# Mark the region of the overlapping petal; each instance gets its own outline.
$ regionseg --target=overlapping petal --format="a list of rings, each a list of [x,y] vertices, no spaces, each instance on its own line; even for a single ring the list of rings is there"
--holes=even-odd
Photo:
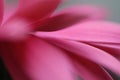
[[[61,10],[57,12],[53,15],[46,21],[42,24],[41,25],[39,28],[39,30],[46,31],[52,31],[62,29],[66,27],[72,26],[73,25],[79,22],[85,21],[88,20],[100,20],[106,18],[106,11],[103,9],[99,7],[93,6],[89,6],[85,5],[83,6],[79,6],[71,7]]]
[[[70,27],[69,27],[65,29],[60,30],[51,32],[37,32],[34,34],[42,37],[49,37],[47,36],[51,37],[50,36],[52,37],[64,39],[73,40],[87,42],[94,42],[109,43],[120,43],[120,25],[117,23],[102,21],[88,21],[80,23],[79,23]]]
[[[100,49],[89,45],[84,43],[70,40],[66,40],[52,37],[48,37],[50,38],[43,38],[50,41],[53,42],[51,43],[58,45],[56,46],[60,46],[60,47],[65,49],[73,53],[79,55],[77,56],[83,57],[98,64],[103,66],[109,69],[110,70],[111,70],[117,74],[120,74],[120,70],[119,69],[120,65],[120,61],[117,60],[119,59],[117,59],[113,56],[106,52]]]
[[[84,58],[80,57],[78,57],[78,56],[73,54],[74,53],[70,53],[72,54],[71,56],[73,60],[74,57],[73,63],[75,66],[76,72],[77,70],[77,75],[78,75],[84,80],[89,80],[87,79],[92,80],[113,80],[111,77],[101,66],[94,63]]]
[[[90,21],[93,20],[99,20],[105,17],[104,11],[101,10],[95,7],[85,6],[69,8],[64,11],[61,12],[63,13],[58,13],[52,16],[50,16],[51,14],[56,8],[62,0],[19,0],[19,3],[17,11],[9,18],[6,14],[3,22],[5,22],[2,26],[0,33],[0,37],[2,36],[9,40],[7,41],[3,41],[0,46],[2,54],[2,57],[5,63],[5,64],[14,80],[74,80],[75,77],[72,72],[74,72],[73,66],[69,61],[69,59],[72,59],[74,66],[78,72],[78,73],[83,79],[88,80],[88,78],[91,80],[112,80],[112,78],[106,73],[102,67],[103,66],[116,73],[116,74],[120,74],[120,70],[119,69],[120,65],[120,61],[118,60],[116,56],[119,55],[120,50],[119,49],[120,39],[119,34],[120,36],[120,25],[115,23],[108,22],[102,21]],[[41,25],[39,29],[42,31],[53,31],[51,32],[30,32],[35,30],[33,29],[27,27],[37,27],[39,26],[34,25],[38,23]],[[3,13],[3,2],[4,1],[0,0],[0,21],[2,21]],[[19,39],[19,41],[22,37],[23,42],[7,42],[11,39],[9,38],[15,39],[13,40]],[[76,55],[70,57],[72,58],[68,58],[67,54],[65,51],[69,51],[71,55]],[[33,36],[29,38],[28,34],[33,35],[35,36],[33,38]],[[28,39],[23,40],[23,37],[25,37]],[[50,40],[51,44],[46,42]],[[34,24],[33,26],[29,25],[27,24]],[[118,50],[114,53],[114,52],[115,50]],[[109,50],[111,49],[112,53]],[[95,69],[93,68],[97,68],[97,70]],[[40,37],[38,38],[35,37]],[[42,40],[47,40],[45,41]]]
[[[19,43],[15,44],[11,43],[8,44],[7,42],[7,46],[5,46],[7,49],[3,50],[3,58],[14,80],[73,80],[74,76],[73,78],[72,69],[72,65],[70,63],[68,58],[66,57],[65,52],[58,48],[40,39],[32,37],[24,43]],[[4,49],[4,47],[2,48]]]
[[[102,43],[90,42],[86,42],[86,44],[88,44],[97,48],[101,48],[100,49],[105,51],[112,55],[118,59],[120,60],[120,44],[114,43]]]
[[[120,36],[119,38],[120,33],[120,29],[119,24],[112,23],[101,21],[87,21],[89,22],[84,22],[77,25],[72,26],[72,27],[56,31],[52,32],[37,32],[35,35],[39,37],[43,38],[47,40],[51,40],[53,44],[54,43],[56,42],[57,45],[63,47],[65,49],[74,53],[76,53],[81,56],[93,61],[113,71],[118,74],[120,74],[120,69],[119,71],[120,63],[114,56],[113,56],[107,52],[103,50],[100,48],[87,44],[86,42],[90,42],[105,43],[111,43],[119,44]]]

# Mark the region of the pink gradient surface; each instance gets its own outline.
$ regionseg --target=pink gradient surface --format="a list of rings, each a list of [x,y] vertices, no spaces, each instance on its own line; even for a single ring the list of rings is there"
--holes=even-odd
[[[112,22],[103,20],[106,18],[106,11],[103,9],[95,6],[85,5],[73,6],[60,11],[52,15],[52,14],[58,6],[63,0],[19,0],[18,6],[14,7],[13,5],[7,9],[3,8],[4,0],[0,0],[0,48],[1,56],[13,80],[76,80],[78,76],[85,80],[113,80],[111,76],[108,73],[103,67],[107,68],[118,75],[120,75],[120,35],[120,27],[119,23]]]

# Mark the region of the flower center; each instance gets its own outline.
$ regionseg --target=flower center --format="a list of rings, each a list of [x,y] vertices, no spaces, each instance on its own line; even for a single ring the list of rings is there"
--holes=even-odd
[[[26,38],[26,37],[29,33],[31,30],[30,31],[30,26],[28,26],[28,22],[24,20],[20,19],[16,19],[8,21],[7,22],[3,24],[0,28],[0,39],[5,40],[20,40]]]

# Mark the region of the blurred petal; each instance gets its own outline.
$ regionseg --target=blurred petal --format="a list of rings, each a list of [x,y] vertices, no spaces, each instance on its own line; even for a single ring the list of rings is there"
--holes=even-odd
[[[49,37],[52,37],[64,39],[74,40],[78,41],[87,42],[94,42],[109,43],[120,43],[120,25],[116,23],[109,22],[103,21],[88,21],[86,22],[78,23],[78,24],[71,26],[71,27],[56,31],[50,32],[36,32],[35,34],[36,36],[47,37],[45,38]]]
[[[106,18],[106,13],[104,9],[94,6],[89,6],[85,5],[87,6],[83,5],[85,6],[79,6],[67,8],[63,10],[61,10],[52,16],[50,17],[52,18],[50,18],[39,27],[39,30],[49,31],[62,29],[63,28],[71,26],[81,21],[82,23],[82,21],[91,20],[98,20]]]
[[[0,26],[3,18],[3,3],[4,5],[3,0],[0,0]]]
[[[15,2],[9,3],[10,2],[6,3],[5,7],[4,12],[3,22],[1,23],[3,23],[9,19],[15,12],[17,7],[17,4]]]
[[[99,19],[105,19],[107,17],[106,13],[107,15],[107,10],[104,8],[98,6],[88,5],[80,5],[82,6],[76,5],[78,6],[75,5],[70,7],[69,7],[60,12],[60,13],[58,11],[58,14],[64,13],[69,13],[67,12],[72,13],[78,15],[84,16],[88,19],[94,19],[92,20],[96,19],[94,20]]]
[[[89,80],[87,79],[92,80],[114,80],[112,78],[101,66],[94,63],[84,58],[80,57],[79,57],[73,53],[68,53],[71,54],[72,60],[74,57],[73,63],[76,69],[77,74],[84,80]]]
[[[32,22],[32,23],[38,20],[48,17],[56,8],[61,1],[62,0],[19,0],[19,5],[18,9],[15,14],[15,15],[12,16],[20,18],[18,17],[23,18],[24,18]]]
[[[71,70],[72,70],[72,66],[70,64],[68,59],[64,53],[66,53],[65,52],[58,48],[43,41],[43,40],[32,37],[31,39],[27,40],[27,43],[19,43],[15,44],[11,43],[12,44],[7,44],[7,46],[4,46],[8,48],[6,51],[4,48],[3,58],[6,64],[6,68],[7,66],[14,80],[73,80],[73,76]]]

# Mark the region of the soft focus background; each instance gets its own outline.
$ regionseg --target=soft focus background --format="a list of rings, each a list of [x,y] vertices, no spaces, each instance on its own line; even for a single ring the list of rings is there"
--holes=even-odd
[[[64,6],[66,6],[76,4],[88,4],[100,6],[104,7],[108,10],[109,16],[109,20],[116,21],[116,22],[120,22],[120,0],[66,0],[66,3],[65,1]]]
[[[66,6],[72,5],[76,4],[74,5],[79,4],[88,4],[91,5],[89,4],[94,5],[101,6],[107,9],[108,11],[109,17],[108,15],[108,20],[115,21],[116,22],[120,22],[120,0],[66,0],[65,3],[64,2],[61,6],[62,8]],[[0,76],[0,80],[10,80],[8,75],[6,71],[5,71],[3,66],[1,66],[2,65],[3,65],[1,61],[0,63]],[[120,80],[120,78],[111,72],[110,72],[112,76],[113,76],[115,80]],[[16,0],[6,0],[7,2],[11,2],[12,1],[16,2]],[[1,79],[2,78],[4,77],[4,79]]]
[[[76,4],[88,4],[100,6],[104,7],[108,10],[109,16],[109,18],[108,19],[113,21],[120,22],[120,8],[119,10],[120,6],[120,0],[65,0],[65,2],[62,6],[62,7]],[[7,2],[11,2],[12,1],[16,2],[18,0],[6,0]]]

